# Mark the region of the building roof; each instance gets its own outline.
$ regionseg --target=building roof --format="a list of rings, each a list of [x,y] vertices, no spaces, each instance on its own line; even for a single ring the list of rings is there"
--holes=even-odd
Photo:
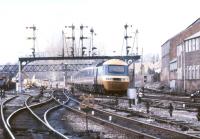
[[[169,39],[164,43],[161,45],[161,47],[166,43],[172,39],[179,35],[183,32],[191,27],[195,24],[200,23],[200,18],[199,18],[196,20],[190,25],[185,29],[174,36]]]
[[[190,26],[192,26],[197,23],[200,23],[200,18],[199,18],[190,25],[185,29],[192,27]]]
[[[187,38],[184,40],[189,40],[195,38],[200,37],[200,31]]]

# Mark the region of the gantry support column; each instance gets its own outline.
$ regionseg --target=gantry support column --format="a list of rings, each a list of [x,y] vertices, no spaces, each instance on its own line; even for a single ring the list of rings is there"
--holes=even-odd
[[[21,93],[22,93],[22,64],[20,60],[19,63],[19,81],[18,92]]]

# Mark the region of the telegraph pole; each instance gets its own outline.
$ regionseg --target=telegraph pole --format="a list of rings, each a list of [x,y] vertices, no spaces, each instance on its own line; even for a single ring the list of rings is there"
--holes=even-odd
[[[33,49],[32,54],[34,58],[35,56],[35,42],[36,38],[35,34],[36,26],[34,24],[33,26],[27,27],[25,28],[28,29],[32,29],[33,31],[33,37],[29,37],[26,39],[32,39],[33,41],[33,46],[32,51]]]
[[[94,29],[92,27],[90,30],[91,36],[91,40],[89,52],[89,57],[91,52],[92,56],[95,54],[93,52],[96,48],[97,50],[97,48],[93,46],[93,36],[97,34],[94,33]],[[91,51],[91,49],[92,49],[92,50]]]
[[[71,34],[72,32],[71,37],[66,37],[67,39],[71,39],[72,40],[71,53],[72,57],[76,56],[75,55],[74,51],[75,53],[75,33],[74,29],[75,31],[75,26],[73,24],[70,26],[65,26],[65,28],[71,28],[72,29]]]
[[[128,56],[129,52],[129,48],[130,48],[132,47],[128,46],[128,39],[131,38],[132,38],[132,36],[128,36],[127,29],[128,31],[128,27],[132,27],[132,25],[126,25],[128,24],[124,25],[125,30],[125,34],[124,38],[126,42],[126,56]]]
[[[81,47],[81,56],[83,57],[85,53],[85,49],[87,49],[87,48],[83,46],[83,41],[84,39],[88,39],[88,38],[83,36],[83,30],[84,28],[88,28],[88,26],[85,26],[81,25],[80,28],[80,33]]]

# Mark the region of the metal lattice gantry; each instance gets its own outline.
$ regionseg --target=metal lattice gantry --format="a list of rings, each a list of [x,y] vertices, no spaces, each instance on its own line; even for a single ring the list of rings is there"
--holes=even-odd
[[[119,59],[127,61],[131,60],[132,61],[136,61],[140,59],[140,55],[135,55],[133,56],[87,56],[81,57],[83,56],[71,57],[27,57],[19,58],[19,62],[21,63],[24,62],[28,63],[34,61],[50,60],[58,60],[56,61],[61,60],[98,60],[113,59]]]
[[[41,65],[25,65],[22,70],[24,72],[61,72],[66,71],[64,72],[72,71],[76,71],[81,70],[79,69],[92,65],[90,64],[43,64]],[[17,65],[0,65],[0,73],[6,72],[11,73],[18,73],[19,69],[19,66]]]
[[[133,56],[91,56],[93,57],[89,56],[85,56],[71,57],[63,57],[65,56],[59,57],[27,57],[19,58],[19,85],[18,89],[19,87],[19,92],[22,92],[22,73],[24,65],[21,64],[25,63],[26,63],[26,64],[34,61],[51,60],[57,61],[60,60],[81,60],[79,61],[86,60],[97,60],[114,59],[120,59],[128,62],[129,64],[134,62],[140,59],[140,55],[135,55]]]
[[[0,65],[0,73],[5,72],[10,72],[14,73],[18,72],[18,65]]]

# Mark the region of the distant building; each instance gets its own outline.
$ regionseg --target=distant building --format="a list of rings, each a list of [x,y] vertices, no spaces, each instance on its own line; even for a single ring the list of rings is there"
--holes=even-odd
[[[200,89],[200,36],[200,18],[197,20],[184,30],[165,42],[161,47],[162,47],[162,55],[161,60],[162,58],[161,73],[161,82],[173,89],[178,91],[182,91],[186,90],[191,91],[195,90]]]
[[[160,75],[161,63],[162,62],[158,61],[154,63],[150,62],[143,62],[142,64],[140,63],[135,63],[135,86],[137,87],[141,87],[145,85],[146,83],[150,83],[155,82],[160,80]]]

